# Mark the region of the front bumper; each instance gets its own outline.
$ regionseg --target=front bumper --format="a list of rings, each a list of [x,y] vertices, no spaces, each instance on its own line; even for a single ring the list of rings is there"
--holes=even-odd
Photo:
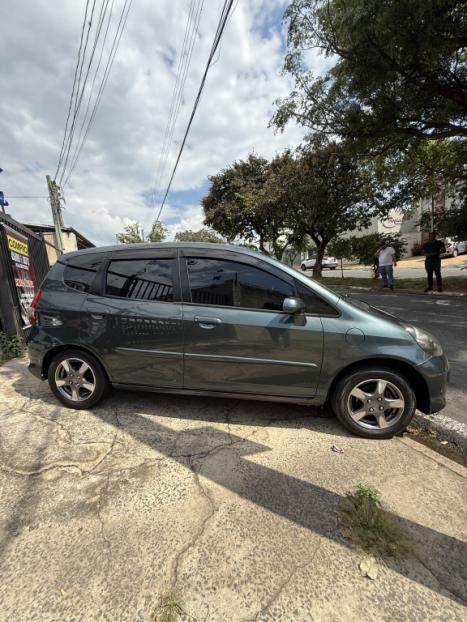
[[[447,359],[444,355],[437,357],[433,357],[417,367],[418,371],[423,375],[427,388],[427,398],[426,403],[418,405],[419,410],[426,414],[430,414],[438,412],[446,406],[446,393],[449,380],[449,364]]]

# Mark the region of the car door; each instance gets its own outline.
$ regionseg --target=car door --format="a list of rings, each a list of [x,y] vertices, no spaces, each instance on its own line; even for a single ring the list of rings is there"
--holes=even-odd
[[[319,317],[293,316],[281,312],[284,298],[297,294],[294,280],[285,273],[258,258],[233,252],[209,250],[182,249],[181,268],[184,309],[184,387],[191,389],[282,396],[311,397],[316,393],[323,352],[322,324]]]
[[[181,387],[183,375],[183,331],[177,256],[176,249],[147,249],[115,251],[103,267],[100,285],[88,294],[83,309],[81,340],[95,350],[103,360],[114,383],[167,387]]]

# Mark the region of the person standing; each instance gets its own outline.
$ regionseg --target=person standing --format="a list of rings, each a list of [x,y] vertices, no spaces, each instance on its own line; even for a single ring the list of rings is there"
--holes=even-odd
[[[397,265],[396,260],[396,252],[394,248],[385,243],[376,251],[375,256],[378,260],[379,270],[383,280],[383,288],[387,288],[394,289],[394,275],[393,268]]]
[[[437,231],[430,232],[429,240],[423,244],[423,252],[425,256],[425,267],[427,274],[427,288],[425,289],[425,293],[433,291],[433,273],[436,275],[437,291],[442,293],[441,258],[441,253],[446,251],[445,246],[443,241],[437,239]]]

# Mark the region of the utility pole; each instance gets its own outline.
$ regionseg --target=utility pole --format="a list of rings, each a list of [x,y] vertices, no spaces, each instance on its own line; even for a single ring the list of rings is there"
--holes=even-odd
[[[58,246],[62,253],[64,252],[64,245],[62,229],[64,226],[61,210],[59,188],[54,180],[51,179],[49,175],[46,175],[50,201],[57,242]]]

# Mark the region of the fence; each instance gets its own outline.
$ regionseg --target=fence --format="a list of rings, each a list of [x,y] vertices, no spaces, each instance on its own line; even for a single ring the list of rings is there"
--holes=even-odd
[[[0,213],[0,329],[9,335],[17,334],[20,339],[27,339],[30,328],[28,320],[26,307],[48,272],[50,268],[46,250],[46,244],[41,235],[33,232],[7,214]]]

